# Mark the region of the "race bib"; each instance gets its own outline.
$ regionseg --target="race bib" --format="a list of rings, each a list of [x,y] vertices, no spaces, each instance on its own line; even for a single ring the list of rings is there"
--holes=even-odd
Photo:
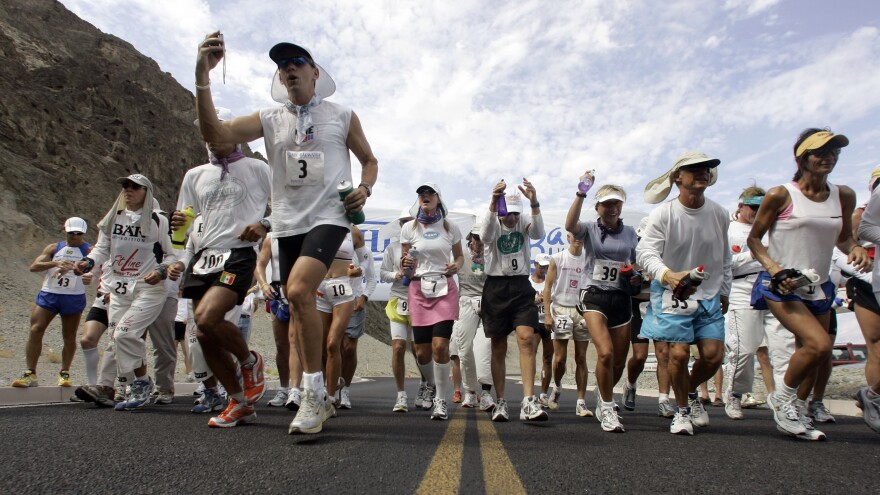
[[[554,332],[561,334],[570,334],[573,330],[573,321],[571,317],[567,315],[560,315],[554,317]]]
[[[194,275],[206,275],[222,271],[226,262],[229,258],[231,253],[231,249],[204,249],[192,270]]]
[[[120,279],[113,279],[110,284],[111,288],[111,294],[122,296],[127,295],[133,291],[136,281],[131,279],[118,278]]]
[[[332,284],[324,284],[325,296],[334,306],[338,301],[339,302],[351,297],[353,293],[349,279],[334,279]]]
[[[508,254],[503,254],[500,256],[502,273],[506,275],[511,275],[528,274],[529,267],[525,266],[519,251]]]
[[[481,298],[479,297],[474,297],[473,300],[473,307],[475,312],[479,315],[481,312]]]
[[[52,283],[56,289],[74,289],[76,286],[76,275],[72,272],[67,272],[65,275],[57,277]]]
[[[285,185],[289,187],[324,185],[324,153],[321,151],[286,151],[286,168],[287,180]]]
[[[827,297],[822,289],[821,284],[814,285],[809,285],[801,287],[795,290],[794,294],[801,298],[801,300],[810,301],[816,301],[823,300],[827,299]]]
[[[702,297],[702,291],[698,288],[697,292],[688,299],[684,301],[680,301],[672,297],[672,290],[664,290],[662,294],[661,309],[663,314],[690,315],[694,314],[699,306],[699,302]]]
[[[403,316],[409,315],[408,306],[408,299],[398,298],[396,309],[397,314]]]
[[[594,262],[594,266],[592,276],[592,280],[596,283],[602,285],[620,287],[622,284],[620,278],[620,268],[624,266],[626,263],[610,260],[604,260],[596,259]]]
[[[420,284],[422,295],[427,298],[438,298],[447,295],[448,291],[448,284],[447,277],[443,275],[426,275],[421,277]]]

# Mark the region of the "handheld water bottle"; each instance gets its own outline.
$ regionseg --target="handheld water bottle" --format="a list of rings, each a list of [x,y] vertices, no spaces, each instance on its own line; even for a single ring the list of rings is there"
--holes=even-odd
[[[502,195],[498,197],[496,206],[497,208],[497,216],[502,217],[507,216],[508,212],[504,192]],[[503,183],[504,181],[502,178],[501,182]]]
[[[579,192],[586,194],[591,188],[594,183],[595,174],[595,170],[591,170],[582,175],[579,179],[578,188]]]
[[[415,264],[413,267],[404,269],[404,273],[401,282],[405,286],[409,286],[411,281],[414,274]],[[415,262],[417,259],[418,253],[417,248],[411,247],[408,254]]]
[[[172,237],[171,242],[174,249],[181,250],[185,248],[185,244],[187,232],[196,215],[195,215],[193,207],[191,205],[179,211],[186,216],[186,221],[182,226],[172,232]]]
[[[341,201],[344,200],[347,195],[351,193],[354,189],[353,185],[350,181],[344,180],[336,187]],[[351,223],[357,225],[364,223],[366,219],[363,210],[357,211],[346,211],[346,215]]]
[[[701,284],[703,280],[708,279],[709,275],[704,269],[702,265],[693,269],[683,278],[681,280],[673,292],[673,296],[676,300],[683,301],[688,299],[688,296],[684,295],[688,288],[692,287],[696,288]]]

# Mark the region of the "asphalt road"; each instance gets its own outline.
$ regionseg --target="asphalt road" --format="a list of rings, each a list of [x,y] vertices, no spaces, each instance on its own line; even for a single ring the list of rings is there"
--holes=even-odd
[[[479,410],[455,409],[448,422],[429,421],[429,411],[391,412],[394,396],[393,380],[384,378],[352,386],[353,410],[340,411],[339,417],[328,421],[322,434],[291,436],[286,432],[293,413],[260,405],[258,423],[229,429],[208,429],[208,416],[189,414],[190,397],[177,397],[171,406],[151,406],[136,412],[120,412],[77,404],[0,409],[0,488],[18,493],[335,493],[634,493],[684,491],[691,493],[876,493],[877,470],[880,465],[880,438],[858,418],[839,417],[837,424],[822,427],[830,441],[806,442],[779,435],[768,410],[748,410],[746,421],[729,421],[721,408],[709,408],[710,427],[700,429],[694,437],[672,436],[668,431],[670,421],[656,416],[656,398],[639,397],[635,412],[621,412],[626,434],[604,433],[595,419],[574,416],[574,391],[563,391],[563,408],[544,423],[493,423]],[[521,386],[509,382],[507,396],[513,405],[521,398]],[[410,397],[414,397],[418,382],[407,380]],[[511,416],[518,419],[518,409],[511,408]]]

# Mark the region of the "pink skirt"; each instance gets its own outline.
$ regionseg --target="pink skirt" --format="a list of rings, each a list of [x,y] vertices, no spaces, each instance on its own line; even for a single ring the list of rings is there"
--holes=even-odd
[[[448,292],[444,297],[428,298],[421,293],[421,280],[411,280],[408,291],[408,298],[410,317],[412,326],[429,326],[442,321],[453,320],[459,320],[459,292],[453,277],[448,277]]]

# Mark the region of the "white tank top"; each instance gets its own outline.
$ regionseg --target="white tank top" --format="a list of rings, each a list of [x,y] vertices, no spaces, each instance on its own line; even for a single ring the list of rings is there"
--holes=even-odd
[[[315,129],[315,138],[299,145],[295,144],[293,137],[297,118],[283,106],[259,111],[269,163],[272,171],[272,231],[278,238],[306,233],[317,225],[336,225],[347,228],[350,224],[337,191],[337,185],[343,181],[352,181],[350,155],[346,142],[348,135],[352,112],[349,108],[325,100],[310,110]]]
[[[566,250],[555,253],[551,256],[556,266],[556,278],[551,289],[551,301],[555,304],[568,307],[575,307],[579,301],[580,290],[586,287],[589,281],[585,267],[586,266],[585,249],[580,256],[573,256],[567,248]]]
[[[769,231],[769,253],[772,259],[784,268],[793,268],[797,269],[814,268],[820,276],[819,284],[828,281],[832,254],[842,227],[842,209],[839,197],[839,188],[829,183],[830,194],[824,202],[818,203],[810,200],[793,184],[783,184],[789,193],[792,203],[792,208],[790,217],[776,221]]]
[[[58,268],[54,267],[47,271],[41,291],[48,293],[70,295],[74,295],[85,294],[85,288],[80,276],[75,275],[72,271],[68,271],[63,277],[57,277]],[[88,252],[89,245],[85,244],[77,247],[68,246],[65,241],[60,241],[53,256],[52,261],[67,261],[75,263],[81,260]]]

